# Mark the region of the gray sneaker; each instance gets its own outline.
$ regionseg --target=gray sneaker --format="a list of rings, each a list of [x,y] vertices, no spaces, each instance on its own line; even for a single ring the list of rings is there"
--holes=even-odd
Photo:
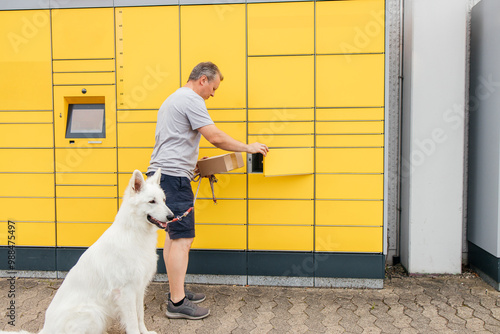
[[[185,298],[183,303],[177,307],[173,305],[172,301],[169,299],[167,303],[167,307],[166,316],[169,318],[181,318],[195,320],[202,319],[206,317],[210,314],[210,309],[206,308],[196,305],[187,298]]]
[[[197,293],[186,290],[185,291],[185,295],[187,299],[188,299],[195,304],[203,302],[206,298],[205,294],[201,293]],[[167,293],[167,302],[170,297],[171,297],[170,293]]]

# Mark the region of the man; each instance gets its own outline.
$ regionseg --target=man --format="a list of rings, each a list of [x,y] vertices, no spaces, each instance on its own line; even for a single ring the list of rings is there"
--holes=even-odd
[[[217,128],[208,113],[204,100],[213,97],[223,77],[217,66],[210,62],[204,62],[197,65],[192,71],[186,84],[168,97],[159,109],[155,137],[155,145],[148,170],[148,175],[161,167],[162,172],[161,185],[166,194],[167,205],[175,215],[182,215],[193,203],[193,194],[190,183],[193,178],[199,152],[199,142],[202,135],[213,145],[224,150],[242,152],[267,154],[268,148],[265,144],[258,143],[246,144],[236,140]],[[188,264],[189,251],[195,235],[194,228],[194,211],[180,221],[168,224],[163,254],[169,281],[170,291],[166,315],[171,318],[201,319],[209,315],[209,309],[195,305],[205,299],[205,295],[184,290],[184,282]]]

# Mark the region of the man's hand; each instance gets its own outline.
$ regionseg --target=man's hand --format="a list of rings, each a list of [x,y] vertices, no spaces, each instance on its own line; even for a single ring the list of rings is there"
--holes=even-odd
[[[260,153],[264,156],[266,156],[269,150],[267,146],[267,145],[261,143],[255,142],[251,144],[248,144],[247,153]]]
[[[196,175],[199,174],[199,167],[197,163],[193,172],[195,176]],[[201,160],[209,158],[206,156],[201,159]]]

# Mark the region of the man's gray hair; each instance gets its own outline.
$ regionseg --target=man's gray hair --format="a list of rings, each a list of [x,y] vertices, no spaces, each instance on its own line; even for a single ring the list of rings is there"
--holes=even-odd
[[[198,80],[200,78],[204,75],[207,77],[208,81],[216,80],[215,79],[217,74],[218,74],[221,81],[223,80],[223,76],[219,69],[214,63],[210,62],[202,62],[200,63],[194,67],[188,79],[188,81],[194,80]]]

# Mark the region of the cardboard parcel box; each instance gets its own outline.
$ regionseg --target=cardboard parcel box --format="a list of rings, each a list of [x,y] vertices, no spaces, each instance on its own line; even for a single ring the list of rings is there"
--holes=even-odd
[[[198,160],[198,165],[201,177],[209,176],[211,175],[229,171],[238,168],[243,167],[244,165],[243,157],[241,152],[235,152],[226,154],[212,157],[204,159]]]

